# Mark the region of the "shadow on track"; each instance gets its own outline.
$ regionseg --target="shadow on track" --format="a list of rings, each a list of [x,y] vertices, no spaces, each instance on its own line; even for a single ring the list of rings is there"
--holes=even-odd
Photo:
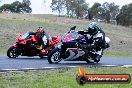
[[[60,63],[50,64],[56,66],[61,66],[59,67],[63,66],[61,67],[68,66],[90,66],[88,65],[93,66],[99,66],[104,64],[100,63],[87,63],[84,61],[63,61]]]
[[[48,62],[47,57],[45,57],[42,59],[38,57],[20,57],[16,58],[7,58],[11,60],[23,61],[23,60],[31,62],[29,61],[39,61],[37,62],[42,61],[43,61],[43,64],[45,64],[45,67],[51,67],[49,66],[54,67],[60,67],[73,66],[99,66],[104,64],[100,63],[87,63],[84,61],[62,61],[58,63],[50,64]]]
[[[42,58],[36,57],[24,57],[12,58],[8,58],[7,56],[7,59],[11,59],[15,60],[13,59],[18,60],[47,60],[47,57]]]

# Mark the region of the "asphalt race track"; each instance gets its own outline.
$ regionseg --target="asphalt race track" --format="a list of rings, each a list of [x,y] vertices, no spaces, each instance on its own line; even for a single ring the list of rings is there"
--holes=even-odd
[[[132,65],[132,58],[102,58],[100,62],[98,63],[92,63],[88,64],[84,61],[61,61],[60,63],[56,64],[49,64],[47,60],[47,57],[46,57],[42,59],[41,59],[38,57],[23,57],[13,58],[11,59],[9,58],[5,55],[0,55],[0,70],[5,69],[24,69],[24,68],[26,69],[31,68],[29,69],[33,68],[37,68],[38,69],[47,67],[48,68],[61,68],[65,67],[63,68],[70,66],[70,67],[81,66],[79,65],[86,66],[123,66]]]

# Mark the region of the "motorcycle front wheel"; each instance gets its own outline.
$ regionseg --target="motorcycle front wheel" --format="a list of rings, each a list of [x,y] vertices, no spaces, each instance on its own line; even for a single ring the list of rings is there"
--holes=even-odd
[[[55,48],[49,53],[48,58],[48,62],[51,64],[60,62],[61,60],[59,49],[60,48]]]
[[[17,48],[13,46],[12,46],[8,49],[7,54],[7,56],[10,58],[15,58],[19,56],[18,53]]]

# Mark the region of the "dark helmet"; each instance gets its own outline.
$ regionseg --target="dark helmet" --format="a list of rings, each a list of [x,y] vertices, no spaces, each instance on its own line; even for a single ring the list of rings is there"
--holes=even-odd
[[[42,38],[44,36],[44,32],[45,32],[43,28],[41,27],[39,27],[36,32],[36,36],[39,38]]]
[[[89,24],[88,29],[88,33],[92,35],[93,35],[97,34],[99,29],[96,23],[94,22],[93,22]]]

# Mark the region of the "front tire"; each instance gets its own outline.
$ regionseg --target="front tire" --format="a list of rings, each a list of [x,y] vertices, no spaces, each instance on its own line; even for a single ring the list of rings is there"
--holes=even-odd
[[[16,48],[13,46],[12,46],[8,49],[7,54],[7,56],[10,58],[15,58],[19,56],[18,53],[17,48]]]
[[[45,55],[48,56],[50,52],[54,49],[55,49],[55,46],[51,46],[53,47],[48,51],[49,52]]]
[[[59,49],[58,47],[54,49],[49,53],[48,58],[48,62],[51,64],[60,62],[61,60]]]
[[[43,59],[45,57],[40,53],[39,55],[40,59]]]
[[[48,51],[47,52],[45,56],[48,56],[51,51],[55,48],[55,46],[51,46],[53,47]],[[39,55],[40,59],[43,59],[44,57],[44,55],[40,53],[43,51],[40,51]]]

